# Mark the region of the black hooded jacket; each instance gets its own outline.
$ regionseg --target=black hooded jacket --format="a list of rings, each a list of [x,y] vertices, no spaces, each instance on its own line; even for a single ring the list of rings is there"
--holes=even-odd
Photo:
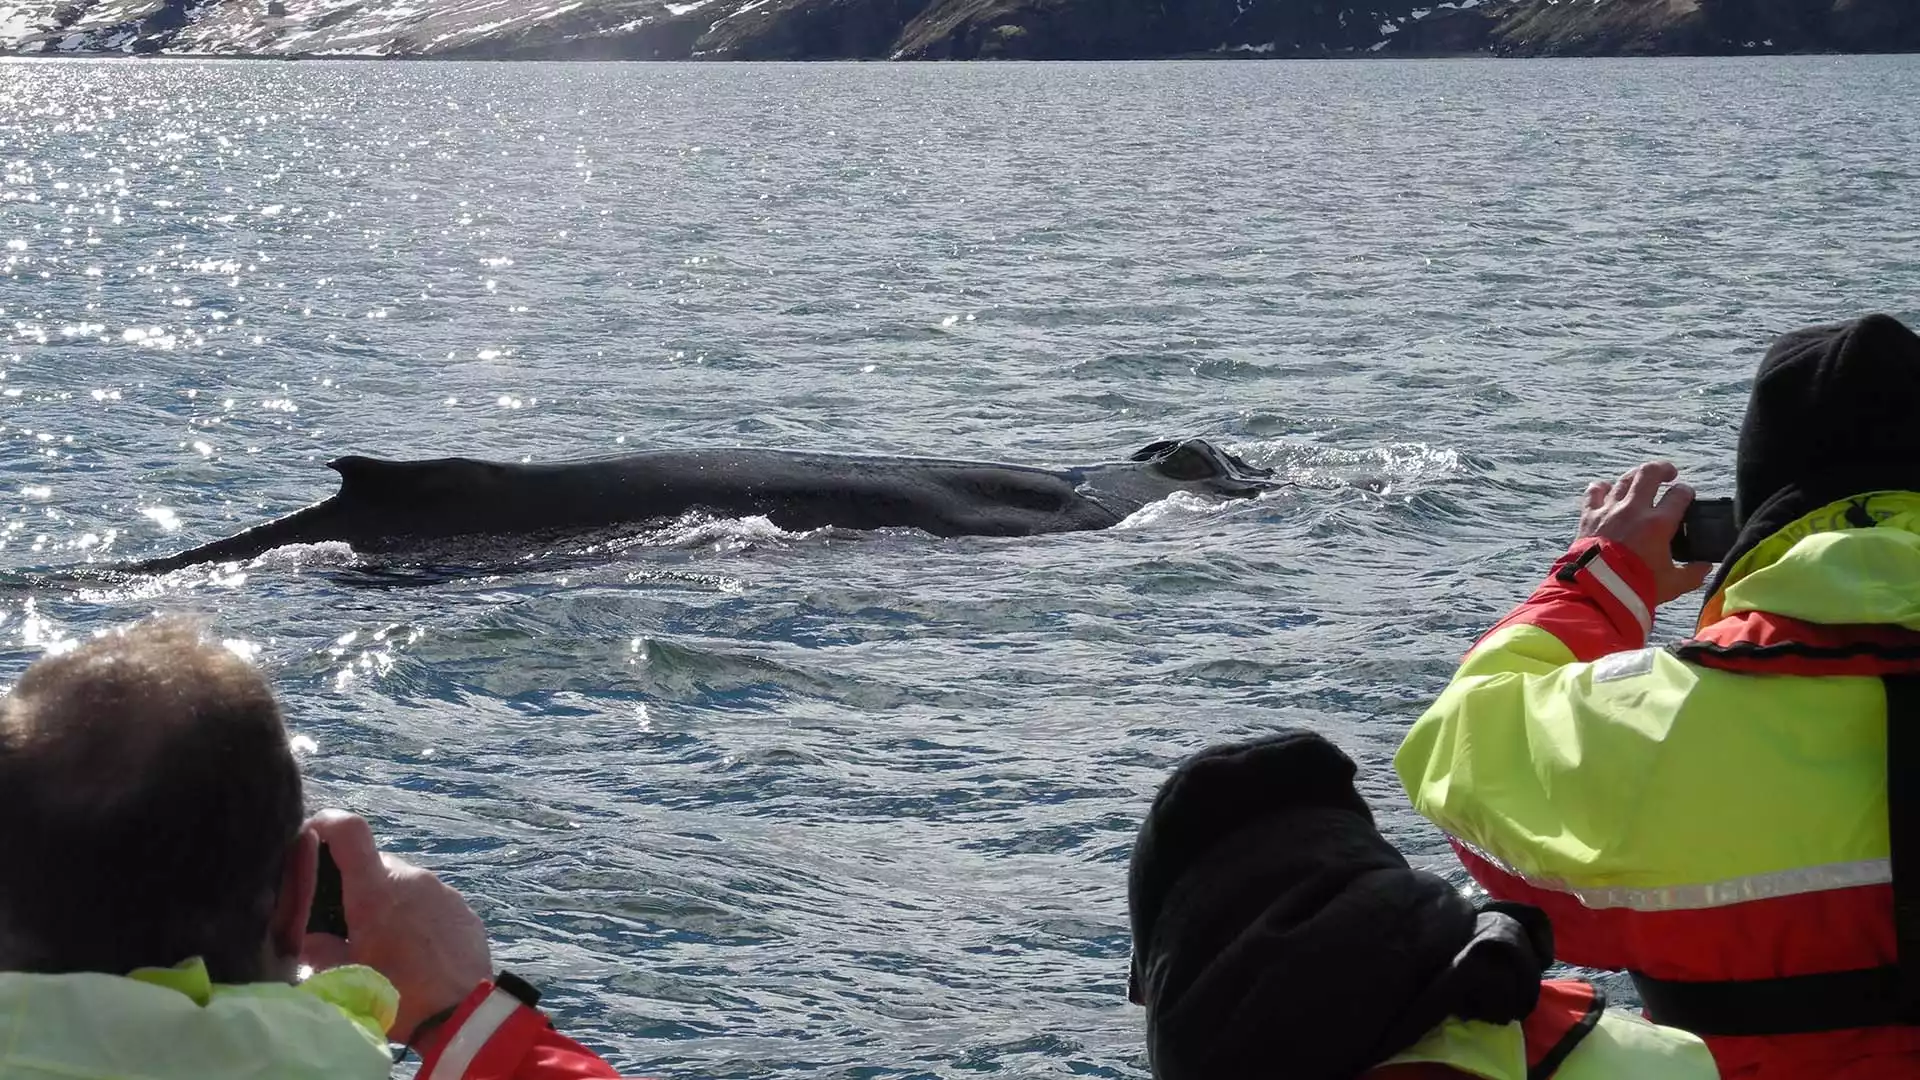
[[[1184,763],[1162,787],[1138,836],[1130,869],[1129,902],[1134,948],[1131,996],[1147,1007],[1149,1055],[1160,1080],[1328,1080],[1355,1077],[1404,1049],[1449,1016],[1503,1023],[1524,1018],[1538,1002],[1540,977],[1552,956],[1551,930],[1542,914],[1522,905],[1495,904],[1479,911],[1438,876],[1413,870],[1376,829],[1369,809],[1353,787],[1354,765],[1340,750],[1313,732],[1290,729],[1264,739],[1207,749]]]

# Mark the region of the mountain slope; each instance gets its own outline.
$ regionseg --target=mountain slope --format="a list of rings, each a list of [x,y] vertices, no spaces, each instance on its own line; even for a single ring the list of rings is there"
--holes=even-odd
[[[282,56],[347,55],[464,58],[827,59],[1091,59],[1206,55],[1325,56],[1437,54],[1564,55],[1920,50],[1920,2],[1913,0],[1330,0],[0,0],[0,51],[39,54],[153,53]]]

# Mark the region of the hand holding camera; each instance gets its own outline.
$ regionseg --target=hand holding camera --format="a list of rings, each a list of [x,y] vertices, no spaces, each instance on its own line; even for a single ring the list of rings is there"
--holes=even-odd
[[[370,827],[359,815],[327,809],[306,824],[337,868],[337,914],[345,924],[325,916],[330,905],[323,866],[302,960],[317,971],[353,962],[373,967],[392,983],[400,994],[399,1013],[389,1034],[398,1041],[411,1043],[421,1021],[453,1007],[493,974],[485,926],[459,893],[428,871],[379,851]]]
[[[1587,488],[1578,536],[1607,538],[1631,550],[1654,572],[1657,604],[1664,604],[1700,587],[1712,572],[1714,556],[1724,557],[1726,551],[1714,552],[1707,545],[1684,543],[1677,551],[1675,544],[1695,497],[1691,486],[1675,482],[1679,471],[1669,462],[1652,462],[1635,467],[1615,483],[1595,482]],[[1703,524],[1687,530],[1686,536],[1706,540],[1706,516],[1718,515],[1716,499],[1694,517]],[[1725,517],[1731,522],[1730,503]]]

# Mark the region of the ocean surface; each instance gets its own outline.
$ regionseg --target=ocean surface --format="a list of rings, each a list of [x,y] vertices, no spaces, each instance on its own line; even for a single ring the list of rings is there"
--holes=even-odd
[[[1388,771],[1392,749],[1475,636],[1528,591],[1570,537],[1583,484],[1658,456],[1723,494],[1750,371],[1776,332],[1873,310],[1920,317],[1920,57],[1708,61],[719,66],[0,61],[0,683],[48,649],[156,611],[194,612],[273,672],[318,803],[349,806],[467,892],[495,930],[497,958],[545,985],[557,1022],[629,1072],[666,1077],[1146,1076],[1139,1013],[1126,1003],[1125,874],[1134,829],[1167,768],[1207,742],[1311,725],[1355,755],[1389,832],[1419,863],[1460,877]],[[762,520],[680,519],[590,551],[532,550],[508,564],[452,571],[320,546],[148,579],[112,565],[202,542],[330,494],[329,457],[349,453],[548,461],[642,448],[747,445],[1067,464],[1117,459],[1158,437],[1206,435],[1298,486],[1234,506],[1178,497],[1107,531],[1009,540],[778,530]]]

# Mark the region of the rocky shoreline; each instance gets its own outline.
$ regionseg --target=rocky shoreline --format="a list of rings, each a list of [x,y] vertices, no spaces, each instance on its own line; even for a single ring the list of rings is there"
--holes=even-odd
[[[1920,5],[1910,0],[1288,0],[523,0],[0,0],[0,53],[33,56],[171,56],[292,59],[323,58],[625,60],[1056,60],[1486,56],[1628,56],[1920,51]]]

